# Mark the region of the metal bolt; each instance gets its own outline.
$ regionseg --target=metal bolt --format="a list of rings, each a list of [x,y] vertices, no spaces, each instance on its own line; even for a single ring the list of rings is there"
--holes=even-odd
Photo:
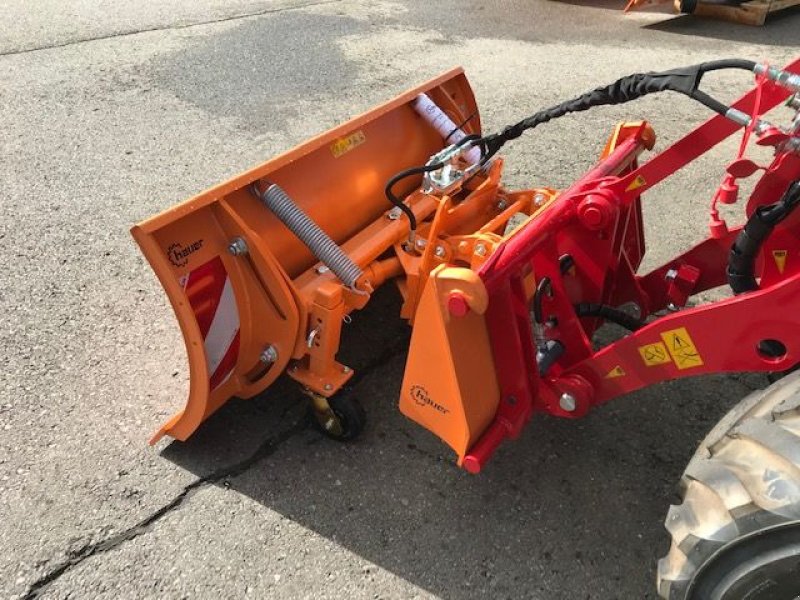
[[[269,345],[259,356],[260,361],[265,364],[272,364],[276,362],[278,358],[278,354],[277,350],[273,345]]]
[[[441,258],[445,256],[445,250],[443,246],[437,246],[435,249],[434,253],[437,257]]]
[[[673,269],[669,269],[665,274],[665,279],[668,280],[675,280],[678,274],[677,270]]]
[[[328,391],[332,390],[333,386],[332,385],[328,383],[329,384],[325,384],[324,387],[325,390]]]
[[[244,255],[248,253],[248,248],[246,243],[244,239],[240,237],[236,237],[229,244],[228,249],[229,253],[235,256],[239,256]]]
[[[486,255],[487,251],[486,246],[483,244],[477,244],[474,251],[476,255],[482,257]]]
[[[560,408],[565,411],[570,412],[574,411],[576,409],[577,403],[575,396],[569,393],[563,393],[560,398],[559,403]]]
[[[541,193],[536,193],[533,198],[533,202],[536,207],[541,207],[547,200],[547,196]]]
[[[424,248],[427,244],[426,240],[422,238],[417,238],[415,242],[415,245],[419,248]]]
[[[506,200],[505,199],[501,199],[497,204],[497,209],[501,211],[505,210],[508,206],[508,204]]]
[[[351,369],[347,366],[343,366],[342,370],[343,372],[343,373],[347,374],[351,372]]]
[[[390,210],[387,214],[387,218],[390,220],[395,220],[399,219],[403,211],[399,207],[395,207]]]
[[[308,348],[312,348],[318,335],[320,334],[321,330],[320,328],[315,328],[309,332],[307,337],[306,342]]]
[[[319,274],[323,274],[329,272],[329,268],[325,265],[321,265],[316,268],[316,272]]]

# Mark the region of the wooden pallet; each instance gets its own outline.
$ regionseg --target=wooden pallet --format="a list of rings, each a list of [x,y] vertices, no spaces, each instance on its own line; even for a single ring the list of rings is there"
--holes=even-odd
[[[750,25],[760,26],[764,24],[767,16],[774,12],[795,6],[800,6],[800,0],[751,0],[736,6],[729,6],[697,0],[696,5],[690,12],[694,15],[715,18]],[[679,12],[687,12],[687,8],[695,2],[687,2],[680,0],[675,0],[675,5]]]

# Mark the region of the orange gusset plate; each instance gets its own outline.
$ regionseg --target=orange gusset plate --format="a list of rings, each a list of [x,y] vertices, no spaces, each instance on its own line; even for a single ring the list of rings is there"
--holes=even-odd
[[[472,91],[461,69],[453,69],[381,106],[154,217],[132,228],[132,233],[165,290],[175,312],[185,341],[190,368],[190,388],[186,407],[158,430],[151,443],[166,434],[184,441],[209,416],[233,396],[250,397],[262,391],[274,381],[291,360],[305,356],[310,300],[295,282],[311,272],[318,259],[249,191],[252,183],[276,182],[337,244],[352,246],[358,233],[377,221],[390,206],[382,191],[387,180],[402,169],[421,164],[445,145],[440,135],[416,113],[410,102],[424,92],[458,123],[469,117],[468,131],[480,132],[480,122]],[[244,256],[232,256],[227,247],[236,237],[245,240],[249,252]],[[277,361],[267,366],[258,358],[268,345],[277,350]],[[375,257],[377,252],[353,252],[354,256]]]

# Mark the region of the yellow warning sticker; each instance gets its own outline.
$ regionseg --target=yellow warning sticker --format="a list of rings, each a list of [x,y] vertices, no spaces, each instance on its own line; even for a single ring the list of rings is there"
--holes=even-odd
[[[660,342],[645,345],[638,348],[640,354],[645,365],[649,367],[665,364],[672,362],[669,354],[664,344]]]
[[[639,175],[630,183],[626,189],[626,191],[631,191],[642,187],[646,185],[647,183],[643,176]]]
[[[704,364],[701,356],[686,328],[682,327],[660,333],[666,347],[675,363],[677,369],[687,369],[701,366]]]
[[[352,150],[366,141],[366,137],[362,130],[359,130],[345,137],[340,138],[331,144],[330,148],[332,153],[335,158],[338,158],[344,154]]]
[[[787,250],[773,250],[772,255],[779,273],[782,274],[785,269],[788,252]]]
[[[609,379],[614,378],[622,377],[626,374],[623,368],[618,365],[609,371],[605,378]]]

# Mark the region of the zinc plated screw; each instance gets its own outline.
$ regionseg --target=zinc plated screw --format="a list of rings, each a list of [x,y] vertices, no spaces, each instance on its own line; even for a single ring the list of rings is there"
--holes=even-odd
[[[238,237],[232,240],[229,245],[228,248],[229,253],[235,256],[239,256],[244,255],[248,253],[248,248],[244,238]]]
[[[269,345],[266,349],[264,349],[259,358],[262,363],[267,364],[272,364],[276,362],[278,357],[277,349],[273,345]]]
[[[575,396],[569,393],[563,393],[560,398],[559,403],[560,408],[568,412],[572,412],[576,409],[577,403]]]

